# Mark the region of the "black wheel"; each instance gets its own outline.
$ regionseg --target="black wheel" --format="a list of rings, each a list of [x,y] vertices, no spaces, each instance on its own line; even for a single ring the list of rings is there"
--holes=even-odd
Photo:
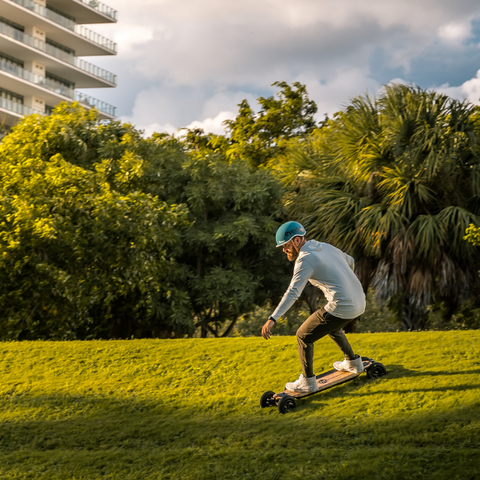
[[[271,391],[267,391],[261,396],[260,403],[261,408],[263,408],[271,406],[275,404],[275,402],[273,399],[275,392]]]
[[[376,379],[385,375],[386,375],[387,371],[383,364],[382,364],[378,362],[375,362],[367,368],[367,377],[371,379]]]
[[[284,414],[295,408],[297,404],[295,398],[294,398],[290,396],[286,396],[284,397],[283,397],[279,400],[278,405],[279,412]]]

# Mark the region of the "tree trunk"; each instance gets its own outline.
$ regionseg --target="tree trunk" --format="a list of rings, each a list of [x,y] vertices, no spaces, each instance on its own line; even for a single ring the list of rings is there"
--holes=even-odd
[[[222,337],[226,337],[229,336],[233,329],[238,319],[238,315],[235,315],[234,319],[232,321],[226,330],[222,335]]]
[[[214,336],[214,337],[218,338],[218,334],[216,330],[215,330],[208,324],[207,323],[206,328],[207,330],[211,332]]]

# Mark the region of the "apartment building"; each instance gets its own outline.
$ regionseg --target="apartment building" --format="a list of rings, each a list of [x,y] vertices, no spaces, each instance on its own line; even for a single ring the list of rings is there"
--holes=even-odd
[[[89,24],[112,23],[117,22],[117,11],[95,0],[0,0],[0,130],[6,131],[24,116],[33,113],[49,115],[54,107],[62,101],[78,101],[88,108],[96,107],[102,119],[113,119],[115,115],[115,107],[78,91],[76,89],[107,87],[116,87],[116,75],[96,66],[80,57],[89,57],[101,55],[116,55],[117,46],[115,43],[84,26]]]

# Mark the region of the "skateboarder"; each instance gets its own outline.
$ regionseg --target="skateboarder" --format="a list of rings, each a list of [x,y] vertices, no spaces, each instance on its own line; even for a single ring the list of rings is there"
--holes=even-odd
[[[292,391],[305,393],[314,392],[318,387],[313,370],[314,342],[328,334],[343,352],[345,360],[334,362],[334,369],[360,374],[364,370],[360,355],[355,355],[342,329],[347,324],[365,311],[365,296],[361,284],[353,270],[354,259],[332,245],[305,238],[306,232],[303,226],[297,222],[291,221],[284,224],[277,230],[276,237],[277,247],[282,247],[289,261],[295,262],[293,277],[289,286],[278,306],[262,327],[262,335],[267,341],[271,335],[271,329],[277,320],[284,315],[299,297],[308,281],[322,290],[327,300],[327,304],[315,312],[301,325],[296,334],[300,360],[303,372],[297,381],[287,383],[285,388]]]

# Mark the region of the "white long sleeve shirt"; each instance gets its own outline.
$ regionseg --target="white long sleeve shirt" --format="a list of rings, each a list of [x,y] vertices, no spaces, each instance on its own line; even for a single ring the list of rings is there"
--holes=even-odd
[[[308,281],[315,286],[321,289],[327,299],[327,303],[324,308],[328,312],[337,317],[345,319],[353,319],[362,314],[365,310],[366,301],[362,286],[354,272],[354,259],[332,245],[314,240],[309,240],[301,248],[295,263],[293,276],[290,284],[282,299],[272,315],[275,320],[283,316],[300,296]]]

